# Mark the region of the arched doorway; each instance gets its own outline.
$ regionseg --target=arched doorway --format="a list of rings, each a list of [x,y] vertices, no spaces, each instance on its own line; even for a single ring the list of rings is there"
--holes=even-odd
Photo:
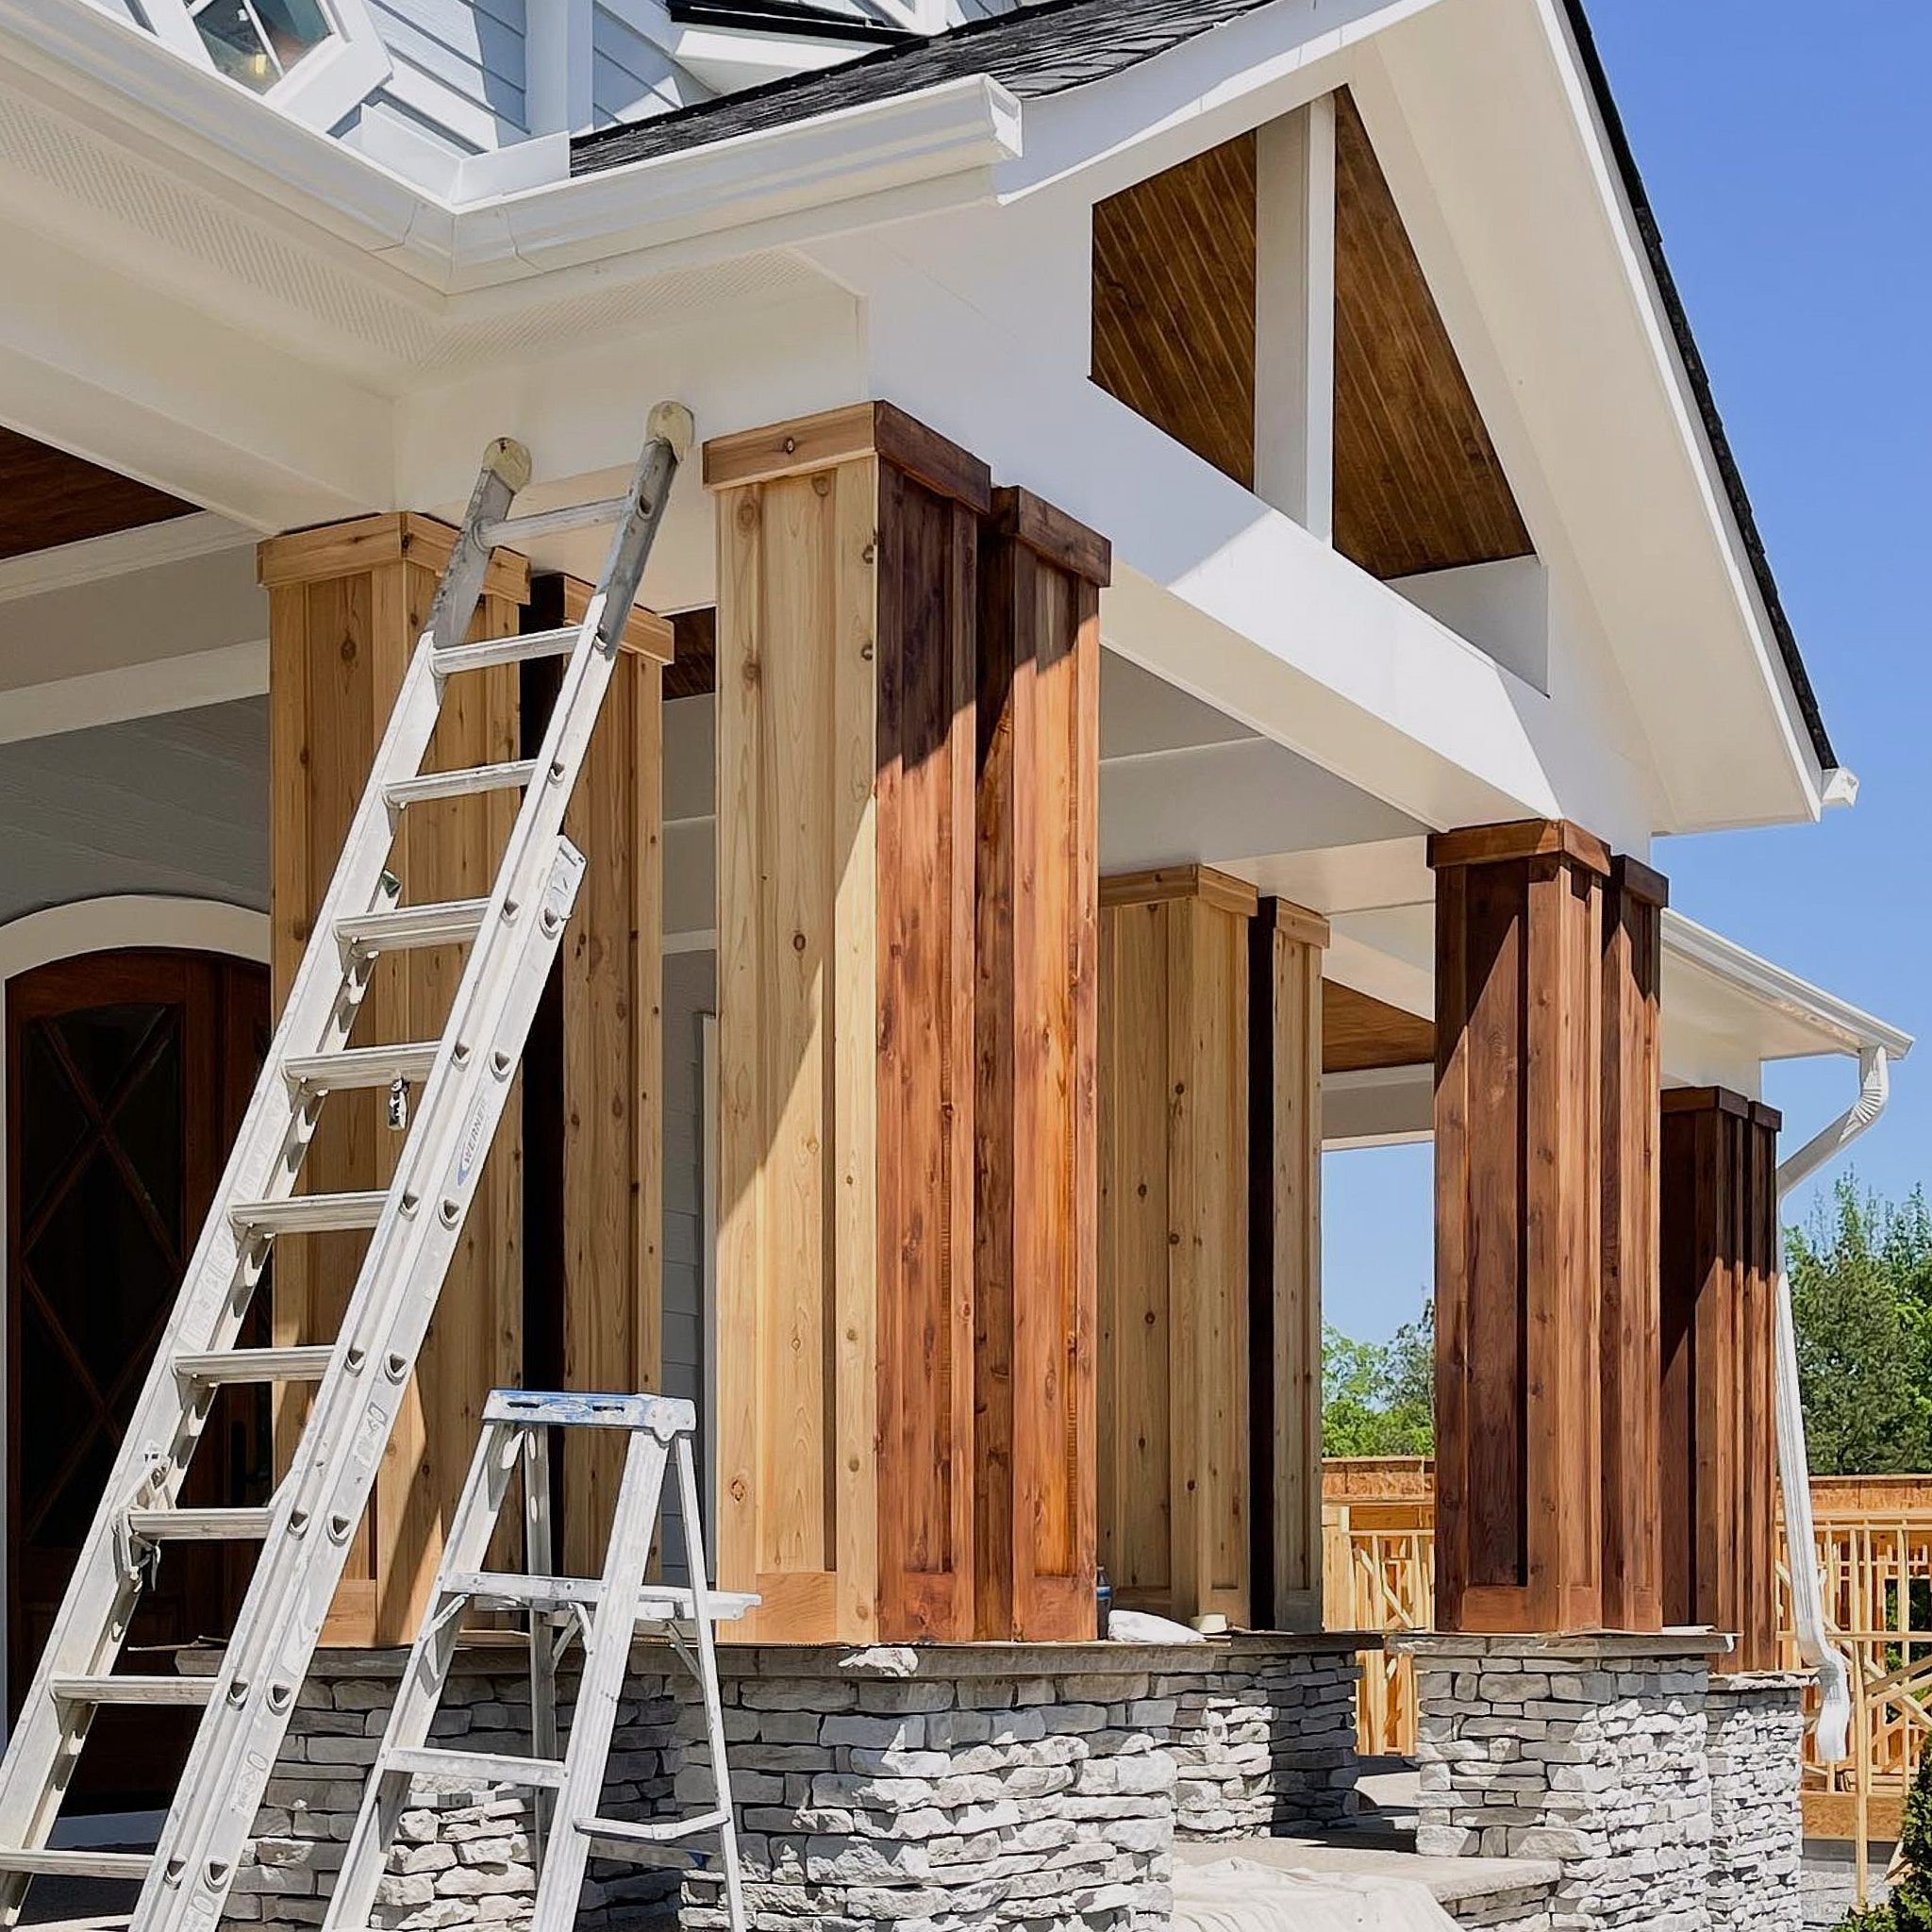
[[[128,947],[50,960],[8,977],[5,990],[7,1273],[7,1641],[9,1716],[23,1695],[158,1343],[269,1039],[268,972],[255,960],[168,947]],[[167,1671],[171,1648],[227,1630],[246,1578],[245,1553],[216,1544],[171,1549],[136,1618],[123,1667]],[[115,1709],[96,1721],[100,1748],[83,1757],[83,1809],[142,1807],[164,1790],[190,1734],[170,1713]],[[265,1391],[225,1391],[190,1481],[193,1500],[236,1504],[266,1500],[271,1475]]]

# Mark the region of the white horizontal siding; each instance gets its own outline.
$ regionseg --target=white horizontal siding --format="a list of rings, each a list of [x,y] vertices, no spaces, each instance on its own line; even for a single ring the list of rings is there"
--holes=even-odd
[[[675,66],[668,55],[612,7],[596,3],[592,14],[592,107],[595,125],[643,118],[708,96],[708,92]]]
[[[525,91],[525,0],[368,0],[372,19],[391,56],[395,72],[375,101],[430,136],[464,151],[481,151],[520,139],[528,130]]]

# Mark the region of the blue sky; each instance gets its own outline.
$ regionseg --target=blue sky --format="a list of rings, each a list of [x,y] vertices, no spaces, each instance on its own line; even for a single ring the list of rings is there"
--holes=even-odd
[[[1891,1108],[1853,1157],[1860,1180],[1895,1196],[1932,1175],[1932,629],[1926,598],[1932,551],[1932,162],[1924,93],[1932,67],[1932,8],[1892,0],[1840,0],[1825,9],[1783,0],[1593,0],[1592,22],[1768,549],[1840,758],[1862,781],[1859,804],[1815,825],[1663,841],[1655,854],[1683,911],[1928,1041],[1895,1074]],[[1329,1157],[1326,1164],[1324,1298],[1328,1318],[1358,1336],[1383,1336],[1419,1312],[1430,1276],[1429,1150],[1425,1147]],[[1771,1069],[1766,1096],[1785,1109],[1790,1148],[1848,1103],[1855,1080],[1848,1060]]]

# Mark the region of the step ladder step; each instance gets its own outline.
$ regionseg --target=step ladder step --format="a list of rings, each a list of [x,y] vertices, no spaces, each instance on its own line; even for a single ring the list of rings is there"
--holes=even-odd
[[[151,1853],[116,1851],[94,1848],[42,1849],[37,1851],[0,1846],[0,1871],[36,1875],[143,1881],[152,1864]]]
[[[484,526],[483,539],[493,547],[503,543],[519,544],[548,536],[613,524],[624,515],[628,499],[621,496],[564,506],[549,510],[511,516]]]
[[[290,1196],[278,1200],[240,1203],[231,1210],[231,1222],[238,1234],[273,1237],[280,1234],[369,1228],[375,1226],[389,1195],[382,1191]]]
[[[485,1782],[516,1784],[531,1788],[562,1789],[567,1772],[562,1760],[462,1751],[434,1747],[397,1748],[387,1754],[383,1767],[386,1771],[428,1776],[478,1779]]]
[[[569,655],[578,641],[579,627],[570,626],[439,648],[435,652],[432,664],[440,676],[500,666]]]
[[[118,1674],[56,1676],[52,1683],[54,1695],[64,1703],[89,1707],[205,1707],[210,1700],[215,1682],[214,1676],[141,1675]]]
[[[512,1572],[453,1573],[439,1585],[446,1595],[469,1597],[480,1607],[564,1608],[574,1605],[593,1607],[601,1595],[601,1581],[594,1578],[532,1575]],[[691,1591],[647,1583],[639,1600],[638,1624],[691,1620],[696,1612]],[[713,1622],[738,1621],[760,1603],[755,1593],[709,1591],[708,1600]]]
[[[530,783],[536,772],[536,761],[527,759],[425,774],[384,786],[385,802],[393,809],[421,803],[523,788]]]
[[[279,1348],[257,1348],[177,1354],[173,1364],[177,1376],[204,1386],[250,1384],[320,1380],[332,1362],[334,1352],[327,1344]]]
[[[721,1808],[701,1813],[656,1821],[630,1821],[594,1817],[574,1820],[576,1831],[603,1844],[617,1846],[661,1846],[721,1830],[731,1814]]]
[[[340,943],[353,950],[375,953],[468,943],[480,931],[488,902],[480,899],[430,903],[352,916],[336,922],[335,934]]]
[[[291,1058],[283,1063],[284,1075],[291,1085],[317,1092],[388,1088],[399,1079],[413,1086],[425,1082],[434,1063],[439,1043],[428,1041],[351,1048],[332,1053]]]
[[[125,1520],[132,1534],[142,1541],[261,1541],[267,1537],[273,1514],[271,1507],[185,1507],[128,1510]]]

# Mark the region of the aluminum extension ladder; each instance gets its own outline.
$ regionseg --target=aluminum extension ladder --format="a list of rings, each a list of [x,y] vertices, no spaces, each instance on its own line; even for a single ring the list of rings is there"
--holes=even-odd
[[[324,1932],[361,1932],[369,1925],[389,1848],[418,1775],[519,1786],[532,1792],[531,1841],[538,1876],[531,1932],[570,1932],[591,1850],[653,1862],[696,1837],[715,1838],[732,1932],[744,1932],[740,1874],[713,1639],[713,1621],[742,1616],[757,1598],[711,1591],[708,1583],[691,1444],[696,1417],[690,1402],[650,1395],[584,1395],[496,1391],[486,1405],[478,1445],[447,1538],[424,1624],[416,1638],[330,1900]],[[597,1811],[634,1631],[660,1631],[695,1678],[701,1697],[713,1786],[710,1807],[689,1817],[636,1820],[599,1817]],[[431,1728],[450,1671],[464,1613],[471,1608],[528,1612],[532,1720],[530,1757],[429,1746]],[[601,1579],[552,1575],[549,1435],[552,1428],[587,1427],[625,1430],[629,1436]],[[667,1459],[675,1460],[690,1587],[680,1590],[644,1580],[658,1526]],[[522,1465],[526,1574],[486,1568],[492,1537],[517,1466]],[[584,1650],[576,1701],[565,1754],[558,1756],[557,1674],[564,1650],[580,1631]]]
[[[15,1924],[35,1874],[142,1880],[133,1932],[214,1932],[414,1365],[576,892],[584,861],[560,832],[649,550],[693,426],[682,405],[658,405],[625,497],[515,518],[509,507],[531,475],[527,451],[507,439],[491,445],[176,1303],[0,1765],[0,1927]],[[206,1705],[154,1853],[49,1849],[53,1828],[94,1711],[107,1705]],[[200,1679],[113,1674],[141,1589],[158,1553],[182,1539],[256,1541],[263,1545],[217,1674]],[[184,1474],[220,1385],[306,1383],[316,1391],[290,1471],[266,1508],[188,1508],[177,1503]],[[497,641],[466,642],[493,545],[599,524],[616,525],[602,575],[578,625]],[[566,658],[558,696],[535,759],[432,774],[422,769],[450,678],[531,658]],[[520,788],[524,796],[488,898],[408,905],[387,862],[399,818],[421,801]],[[334,1342],[292,1348],[238,1348],[241,1326],[277,1236],[342,1227],[374,1230]],[[420,1091],[388,1191],[298,1195],[293,1189],[325,1100],[355,1089],[403,1097]],[[450,944],[470,948],[441,1039],[419,1043],[348,1044],[378,954]]]

